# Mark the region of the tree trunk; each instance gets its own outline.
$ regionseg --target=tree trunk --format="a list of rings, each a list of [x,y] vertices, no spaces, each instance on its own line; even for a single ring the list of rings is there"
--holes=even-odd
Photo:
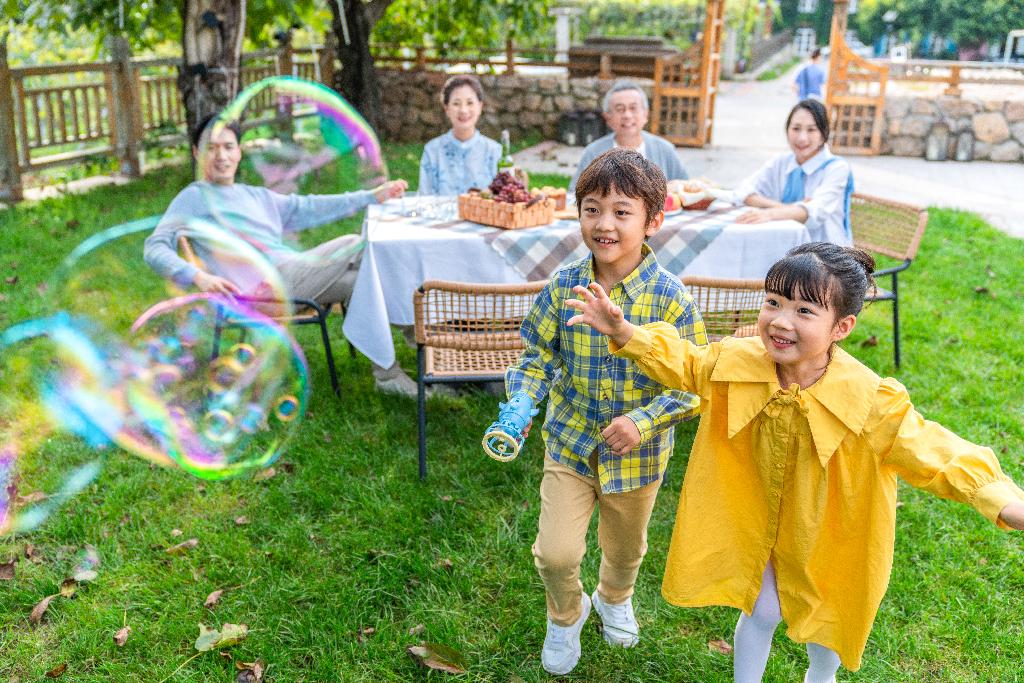
[[[242,45],[245,31],[246,0],[182,0],[182,42],[183,64],[179,69],[178,85],[186,111],[188,130],[191,131],[202,118],[223,108],[237,95],[239,88]]]
[[[372,127],[377,129],[382,117],[380,87],[370,49],[370,37],[373,27],[393,0],[328,0],[333,16],[332,30],[337,39],[337,52],[341,65],[341,70],[335,74],[334,88],[344,96],[363,116]]]

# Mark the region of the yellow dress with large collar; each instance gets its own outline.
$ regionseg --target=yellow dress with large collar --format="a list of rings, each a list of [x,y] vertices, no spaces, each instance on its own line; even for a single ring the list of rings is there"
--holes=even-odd
[[[668,387],[696,393],[701,398],[701,418],[682,489],[662,587],[664,598],[679,606],[727,605],[751,613],[768,559],[773,560],[787,635],[796,642],[813,642],[836,650],[847,669],[859,669],[866,641],[889,580],[894,548],[897,477],[942,497],[967,503],[1005,530],[997,515],[1007,503],[1024,500],[1024,492],[1004,475],[991,449],[969,443],[937,424],[926,420],[913,408],[905,388],[894,379],[880,377],[837,346],[824,376],[809,388],[780,387],[774,363],[758,338],[728,339],[701,348],[681,339],[675,329],[663,322],[640,327],[626,346],[611,351],[635,360],[643,372]]]

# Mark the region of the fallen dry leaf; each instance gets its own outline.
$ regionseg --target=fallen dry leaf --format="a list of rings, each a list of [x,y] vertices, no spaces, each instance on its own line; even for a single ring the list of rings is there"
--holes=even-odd
[[[74,596],[77,590],[78,582],[73,578],[65,578],[62,582],[60,588],[60,595],[66,598],[70,598]]]
[[[235,679],[236,683],[262,683],[265,664],[260,660],[250,663],[236,662],[236,667],[238,671]]]
[[[988,564],[988,561],[986,557],[983,557],[979,558],[978,563],[983,566]]]
[[[196,548],[199,544],[198,539],[194,538],[189,539],[165,550],[166,554],[181,554],[191,549]]]
[[[235,525],[240,526],[249,524],[250,521],[248,517],[244,515],[235,518],[234,521]]]
[[[13,580],[15,577],[15,567],[17,560],[15,559],[0,564],[0,580]]]
[[[366,627],[359,629],[356,634],[357,638],[357,642],[362,643],[370,636],[376,631],[375,627]]]
[[[20,507],[28,504],[33,504],[44,501],[49,497],[43,491],[35,491],[25,495],[17,495],[16,502]]]
[[[445,502],[449,502],[453,500],[453,497],[450,495],[443,495],[442,497],[441,495],[441,500]]]
[[[424,624],[420,623],[408,629],[409,635],[413,636],[417,636],[422,634],[425,630]]]
[[[721,654],[728,655],[733,652],[733,647],[725,641],[719,639],[719,640],[708,641],[708,647],[710,651],[717,652]]]
[[[450,572],[453,571],[453,563],[449,558],[444,558],[439,562],[439,566],[446,570]]]
[[[131,631],[131,626],[125,626],[117,631],[113,637],[114,642],[119,648],[124,646],[126,642]]]
[[[876,347],[878,344],[878,340],[876,335],[871,335],[871,336],[862,341],[860,345],[863,348],[872,347]]]
[[[208,609],[212,609],[218,602],[224,591],[225,590],[215,590],[209,594],[204,602],[204,607]]]
[[[253,481],[264,481],[274,477],[277,473],[274,467],[269,468],[265,469],[258,472],[253,476]]]
[[[13,285],[17,284],[19,278],[15,275],[16,276],[12,276],[5,278],[5,283],[9,285]]]
[[[431,669],[459,674],[467,672],[464,657],[457,651],[449,647],[434,643],[423,643],[423,644],[406,648],[407,653],[420,665]]]
[[[67,663],[63,663],[45,673],[46,678],[57,678],[63,675],[67,668]]]
[[[29,623],[34,626],[39,625],[49,605],[53,598],[57,597],[57,593],[46,597],[34,606],[29,617]]]
[[[31,543],[27,543],[24,550],[24,557],[29,560],[37,564],[42,562],[41,557],[37,554],[35,546]]]
[[[70,230],[73,230],[77,228],[81,225],[80,221],[77,219],[71,219],[66,222],[65,227]]]
[[[172,537],[177,537],[182,535],[183,533],[180,529],[174,528],[176,529],[172,529],[171,533]]]
[[[237,644],[246,638],[248,634],[248,628],[246,624],[237,624],[224,623],[220,630],[210,629],[205,624],[199,623],[200,634],[195,643],[195,649],[201,652],[228,647]]]

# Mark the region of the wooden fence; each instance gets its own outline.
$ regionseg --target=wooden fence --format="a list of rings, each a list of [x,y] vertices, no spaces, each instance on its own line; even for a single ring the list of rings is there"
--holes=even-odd
[[[1005,85],[1024,86],[1024,64],[1006,63],[931,60],[908,60],[904,61],[870,60],[885,66],[888,70],[888,78],[892,80],[947,84],[943,94],[954,96],[961,95],[961,84]]]
[[[151,59],[131,59],[123,44],[110,61],[15,68],[8,68],[6,53],[0,45],[0,200],[17,201],[23,197],[22,175],[49,168],[76,163],[93,156],[116,156],[121,173],[135,177],[141,173],[140,156],[144,144],[177,145],[187,138],[185,127],[186,114],[178,88],[179,58]],[[296,51],[287,46],[242,55],[241,87],[273,75],[293,75],[315,81],[321,73],[317,52]]]

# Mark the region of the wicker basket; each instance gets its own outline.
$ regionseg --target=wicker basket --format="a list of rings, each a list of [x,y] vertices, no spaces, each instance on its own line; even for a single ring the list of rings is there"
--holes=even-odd
[[[486,199],[474,194],[461,194],[458,199],[459,218],[504,229],[517,229],[549,224],[554,220],[555,202],[549,198],[539,201],[527,208],[526,203],[514,203],[498,202],[491,199]]]

